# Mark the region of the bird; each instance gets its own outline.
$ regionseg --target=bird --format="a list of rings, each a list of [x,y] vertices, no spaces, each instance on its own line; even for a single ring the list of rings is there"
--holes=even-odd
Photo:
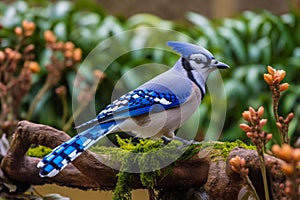
[[[82,130],[79,134],[55,148],[38,163],[39,173],[40,177],[52,177],[56,175],[65,167],[91,146],[101,139],[109,134],[117,132],[129,132],[140,138],[158,138],[162,137],[171,138],[175,137],[174,132],[189,119],[199,106],[206,93],[206,81],[210,73],[217,69],[225,69],[230,67],[226,64],[219,61],[206,49],[200,46],[189,43],[177,41],[170,41],[166,44],[181,55],[173,67],[120,97],[108,105],[93,119],[74,128]]]

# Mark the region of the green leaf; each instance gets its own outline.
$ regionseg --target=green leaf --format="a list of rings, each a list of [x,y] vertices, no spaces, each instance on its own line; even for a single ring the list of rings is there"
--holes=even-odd
[[[66,41],[68,37],[67,35],[67,31],[66,24],[64,22],[61,22],[57,23],[53,29],[53,30],[57,37],[61,40]]]
[[[112,16],[109,16],[105,18],[100,26],[96,32],[96,35],[100,38],[107,38],[111,36],[112,35],[119,33],[123,31],[123,29],[120,23],[116,18]]]
[[[0,21],[2,26],[9,28],[13,27],[19,24],[22,20],[21,16],[18,13],[18,11],[16,7],[14,6],[8,6],[3,15],[1,16]]]
[[[249,37],[250,42],[251,41],[255,41],[256,38],[260,36],[258,36],[259,31],[264,24],[265,22],[265,18],[264,20],[263,16],[259,15],[255,15],[249,22],[248,27],[250,39]]]
[[[100,16],[96,13],[91,12],[87,11],[78,11],[72,15],[72,23],[78,27],[86,27],[93,28],[99,26],[101,20],[101,16]]]
[[[51,12],[52,13],[51,17],[55,19],[59,19],[64,18],[68,15],[72,8],[73,3],[69,1],[59,1],[56,3],[52,5],[54,6],[50,6]]]
[[[160,27],[166,29],[172,29],[172,22],[166,20],[162,20],[162,19],[154,15],[150,14],[136,14],[127,19],[124,25],[125,25],[125,27],[129,29],[134,28],[141,26]]]
[[[218,36],[216,31],[214,27],[208,19],[203,16],[196,13],[190,12],[187,15],[187,19],[191,22],[197,26],[197,28],[201,30],[204,35],[208,38],[212,45],[213,46],[219,46],[219,36]]]
[[[241,37],[239,36],[237,32],[232,29],[224,27],[220,27],[219,26],[218,31],[227,41],[228,47],[227,45],[227,50],[232,50],[236,55],[235,59],[236,58],[239,63],[244,63],[246,60],[246,53],[244,44]]]
[[[280,17],[278,17],[275,15],[269,12],[264,12],[264,14],[268,20],[270,20],[273,24],[276,31],[279,31],[280,35],[277,42],[276,43],[277,48],[281,51],[288,52],[293,50],[293,46],[294,41],[289,32],[288,31],[287,27],[285,25],[281,19],[280,21]],[[277,29],[279,30],[276,30]]]

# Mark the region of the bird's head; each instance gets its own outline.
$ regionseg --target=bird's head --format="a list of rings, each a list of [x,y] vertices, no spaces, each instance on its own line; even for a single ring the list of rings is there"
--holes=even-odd
[[[181,42],[173,41],[171,41],[166,44],[171,47],[182,55],[182,63],[183,67],[187,70],[194,70],[200,72],[204,77],[202,78],[206,79],[209,73],[215,70],[216,69],[225,69],[230,67],[228,65],[217,60],[215,58],[209,51],[202,47],[193,44]]]

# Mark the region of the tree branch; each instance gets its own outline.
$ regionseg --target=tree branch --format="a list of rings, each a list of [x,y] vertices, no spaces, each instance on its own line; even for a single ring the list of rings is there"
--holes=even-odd
[[[41,178],[38,174],[38,169],[36,166],[41,159],[27,156],[26,153],[32,144],[45,146],[54,148],[70,138],[66,133],[45,125],[36,124],[26,121],[20,121],[13,137],[7,155],[2,159],[1,168],[8,178],[16,182],[25,184],[42,185],[48,183],[52,183],[64,186],[73,187],[84,189],[100,189],[111,190],[115,188],[117,180],[117,171],[106,166],[100,162],[101,158],[108,155],[101,155],[86,151],[63,170],[56,176],[51,178]],[[190,188],[199,188],[204,186],[206,192],[210,195],[212,199],[235,199],[239,191],[243,185],[242,180],[239,175],[232,172],[229,165],[229,159],[237,155],[246,159],[250,172],[249,176],[258,190],[258,192],[262,197],[263,191],[259,190],[261,182],[257,155],[255,151],[236,148],[229,154],[227,160],[221,157],[222,156],[211,159],[209,154],[204,157],[199,155],[203,153],[201,151],[189,160],[180,162],[172,168],[172,173],[164,177],[158,177],[156,187],[158,189]],[[274,166],[280,164],[281,161],[271,156],[266,157],[268,173],[273,182],[284,179],[282,174],[278,169],[274,170]],[[138,174],[134,174],[133,188],[144,188],[140,181]]]

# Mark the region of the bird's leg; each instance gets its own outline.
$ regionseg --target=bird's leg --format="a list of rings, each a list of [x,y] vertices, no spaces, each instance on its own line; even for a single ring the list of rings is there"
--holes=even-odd
[[[201,143],[193,140],[187,140],[180,137],[174,135],[172,138],[171,138],[164,136],[160,137],[164,140],[164,144],[167,144],[173,140],[176,140],[182,142],[184,146],[188,146],[192,144],[199,144]]]
[[[177,136],[174,136],[173,139],[176,140],[180,141],[181,142],[185,145],[198,144],[202,143],[194,140],[187,140]]]
[[[172,141],[172,138],[166,137],[167,136],[162,136],[161,139],[165,142],[162,144],[166,145]]]

